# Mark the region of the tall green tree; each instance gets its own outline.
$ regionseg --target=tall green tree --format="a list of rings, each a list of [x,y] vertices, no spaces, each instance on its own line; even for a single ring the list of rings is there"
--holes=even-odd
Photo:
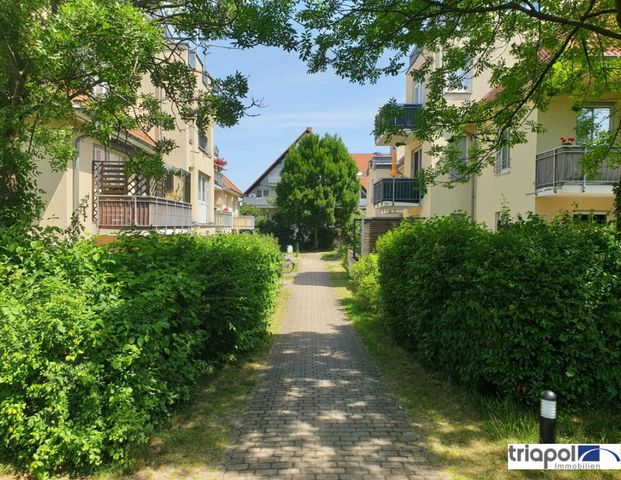
[[[463,136],[465,128],[476,130],[477,146],[470,154],[468,163],[464,164],[450,146],[436,148],[433,152],[438,158],[437,169],[425,172],[429,181],[453,170],[474,175],[493,162],[500,147],[525,142],[527,132],[539,132],[543,127],[529,116],[534,109],[545,110],[554,95],[572,96],[576,110],[587,101],[621,93],[621,0],[544,0],[540,1],[472,0],[396,0],[388,2],[380,0],[362,0],[355,2],[332,0],[324,3],[311,2],[297,14],[305,30],[301,38],[301,54],[314,73],[333,66],[337,73],[355,82],[375,81],[383,74],[394,75],[404,71],[408,55],[415,46],[423,58],[421,67],[411,73],[415,81],[425,81],[426,105],[416,116],[416,136],[424,141],[433,141],[443,135]],[[616,116],[613,132],[592,136],[591,153],[583,160],[587,173],[594,173],[605,159],[613,166],[621,164],[621,158],[614,148],[620,146],[620,124]],[[460,85],[467,70],[475,76],[487,75],[494,94],[483,101],[469,101],[459,105],[448,103],[444,97],[445,90]],[[393,100],[382,109],[375,126],[375,133],[393,135],[405,133],[385,119],[403,113]],[[621,231],[621,210],[617,216]]]
[[[147,131],[156,125],[167,131],[175,128],[174,118],[161,110],[159,102],[151,96],[140,94],[140,82],[146,75],[155,86],[163,88],[182,118],[202,129],[211,121],[223,126],[233,126],[255,102],[247,97],[248,89],[246,78],[239,73],[214,81],[211,92],[202,93],[197,89],[195,73],[173,53],[181,43],[205,48],[213,40],[230,39],[234,45],[244,48],[261,43],[289,48],[293,45],[293,31],[288,22],[291,7],[289,0],[220,0],[213,2],[186,0],[171,2],[162,0],[0,0],[0,115],[0,228],[20,224],[26,227],[37,218],[42,206],[36,185],[37,158],[51,158],[53,168],[63,169],[73,156],[72,134],[75,130],[75,108],[81,108],[91,119],[86,131],[107,145],[126,128]],[[175,147],[171,141],[160,140],[155,155],[134,157],[130,163],[136,169],[154,176],[162,173],[161,156]]]
[[[304,136],[296,146],[290,150],[284,161],[281,178],[276,188],[277,199],[276,203],[279,209],[279,218],[296,228],[299,240],[311,238],[315,249],[319,249],[321,233],[327,234],[329,240],[335,234],[342,234],[358,205],[360,186],[356,178],[357,168],[341,139],[336,136],[326,135],[322,137],[314,134]]]

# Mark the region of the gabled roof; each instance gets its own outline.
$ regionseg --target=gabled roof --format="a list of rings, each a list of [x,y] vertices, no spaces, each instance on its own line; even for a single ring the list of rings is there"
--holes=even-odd
[[[289,151],[292,147],[296,145],[303,136],[308,134],[312,134],[312,127],[307,127],[295,140],[264,172],[248,187],[244,193],[244,195],[248,195],[269,173],[275,167],[284,160]]]
[[[367,189],[367,183],[368,179],[367,175],[368,165],[374,156],[374,153],[351,153],[350,155],[356,164],[359,172],[362,172],[363,175],[358,177],[362,187],[366,191]]]
[[[221,174],[221,175],[223,182],[227,188],[228,189],[239,196],[242,196],[243,194],[239,188],[228,179],[225,175]]]

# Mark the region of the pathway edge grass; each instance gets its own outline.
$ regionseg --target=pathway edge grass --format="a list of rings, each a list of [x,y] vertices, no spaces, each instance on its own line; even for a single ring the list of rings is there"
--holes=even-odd
[[[421,431],[423,442],[455,480],[546,479],[621,479],[621,473],[613,472],[507,471],[506,450],[508,443],[536,443],[538,439],[537,413],[528,411],[509,402],[492,401],[475,395],[422,368],[411,354],[394,343],[378,314],[372,314],[362,310],[353,298],[349,278],[340,261],[326,257],[331,280],[337,291],[337,295],[357,334],[380,371],[388,387],[405,409],[414,427]],[[587,419],[567,417],[560,419],[558,443],[605,442],[615,443],[621,440],[621,419],[599,414]]]

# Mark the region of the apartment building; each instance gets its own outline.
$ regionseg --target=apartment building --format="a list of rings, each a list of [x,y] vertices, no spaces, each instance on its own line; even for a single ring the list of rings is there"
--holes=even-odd
[[[111,145],[105,146],[82,132],[84,127],[90,120],[84,112],[79,101],[75,103],[74,144],[77,152],[74,162],[61,172],[53,172],[45,159],[40,162],[41,174],[38,179],[38,185],[44,191],[43,199],[47,205],[40,223],[64,228],[69,225],[72,214],[83,201],[87,204],[87,215],[84,224],[86,232],[92,234],[112,233],[129,228],[155,229],[166,233],[192,230],[201,233],[215,233],[216,207],[215,203],[214,136],[213,125],[202,131],[177,116],[165,91],[152,85],[148,78],[144,78],[141,86],[142,92],[151,94],[160,101],[163,111],[175,115],[177,128],[171,131],[152,130],[149,134],[135,131],[120,131]],[[128,175],[124,169],[129,157],[139,151],[152,153],[156,141],[164,138],[174,140],[177,147],[163,158],[168,173],[165,179],[156,182],[137,175]],[[194,70],[199,90],[206,91],[210,89],[211,79],[195,49],[189,44],[176,46],[175,55]]]
[[[619,168],[611,169],[604,163],[598,175],[588,179],[582,172],[580,160],[586,153],[576,132],[577,122],[586,119],[592,121],[598,130],[610,130],[621,121],[621,93],[611,93],[605,97],[593,99],[576,112],[570,97],[559,96],[552,99],[546,111],[534,110],[529,119],[543,125],[545,131],[527,134],[526,143],[504,148],[497,153],[495,164],[485,168],[480,175],[455,184],[450,189],[441,184],[430,186],[423,197],[416,178],[419,172],[438,161],[428,153],[434,144],[420,141],[416,136],[415,111],[425,107],[425,85],[414,81],[410,73],[424,62],[421,52],[414,50],[406,76],[405,101],[402,105],[404,113],[401,117],[391,119],[393,124],[404,128],[407,135],[392,138],[382,137],[376,138],[376,144],[391,147],[391,160],[382,159],[369,163],[369,189],[366,225],[370,226],[381,222],[393,224],[404,217],[428,218],[448,214],[455,211],[464,211],[490,228],[497,228],[503,208],[508,208],[513,215],[533,212],[549,219],[562,212],[580,217],[591,216],[600,221],[611,220],[613,209],[613,186],[619,179]],[[462,89],[444,92],[447,103],[456,105],[466,101],[486,101],[498,92],[490,88],[489,79],[484,73],[474,77],[467,72],[462,72]],[[475,138],[475,132],[461,139],[457,146],[465,158]],[[438,178],[440,183],[456,179],[449,176]],[[450,141],[449,137],[439,139],[438,143]],[[374,239],[366,243],[372,248]]]

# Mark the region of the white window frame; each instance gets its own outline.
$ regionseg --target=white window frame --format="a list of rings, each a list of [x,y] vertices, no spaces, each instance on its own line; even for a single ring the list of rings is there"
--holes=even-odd
[[[412,150],[411,155],[411,170],[412,178],[417,178],[419,173],[422,171],[422,148],[415,149],[417,150]]]
[[[586,110],[605,109],[609,110],[608,123],[607,127],[609,132],[611,132],[613,128],[613,119],[615,112],[613,104],[607,103],[590,103],[582,106],[579,110]],[[578,111],[576,115],[576,130],[578,125],[579,111]],[[576,143],[580,146],[580,141],[577,137],[577,131],[576,133]],[[590,133],[593,134],[593,132]]]
[[[423,105],[424,103],[424,84],[423,82],[416,81],[414,82],[413,97],[413,102],[414,104]]]
[[[511,149],[509,145],[503,145],[497,153],[496,158],[495,167],[495,171],[497,175],[505,174],[511,172]],[[506,139],[508,133],[505,129],[501,135]]]
[[[463,88],[446,88],[444,93],[472,93],[472,89],[473,77],[472,72],[473,68],[470,60],[465,68],[460,68],[451,74],[455,76],[455,77],[461,79]]]

